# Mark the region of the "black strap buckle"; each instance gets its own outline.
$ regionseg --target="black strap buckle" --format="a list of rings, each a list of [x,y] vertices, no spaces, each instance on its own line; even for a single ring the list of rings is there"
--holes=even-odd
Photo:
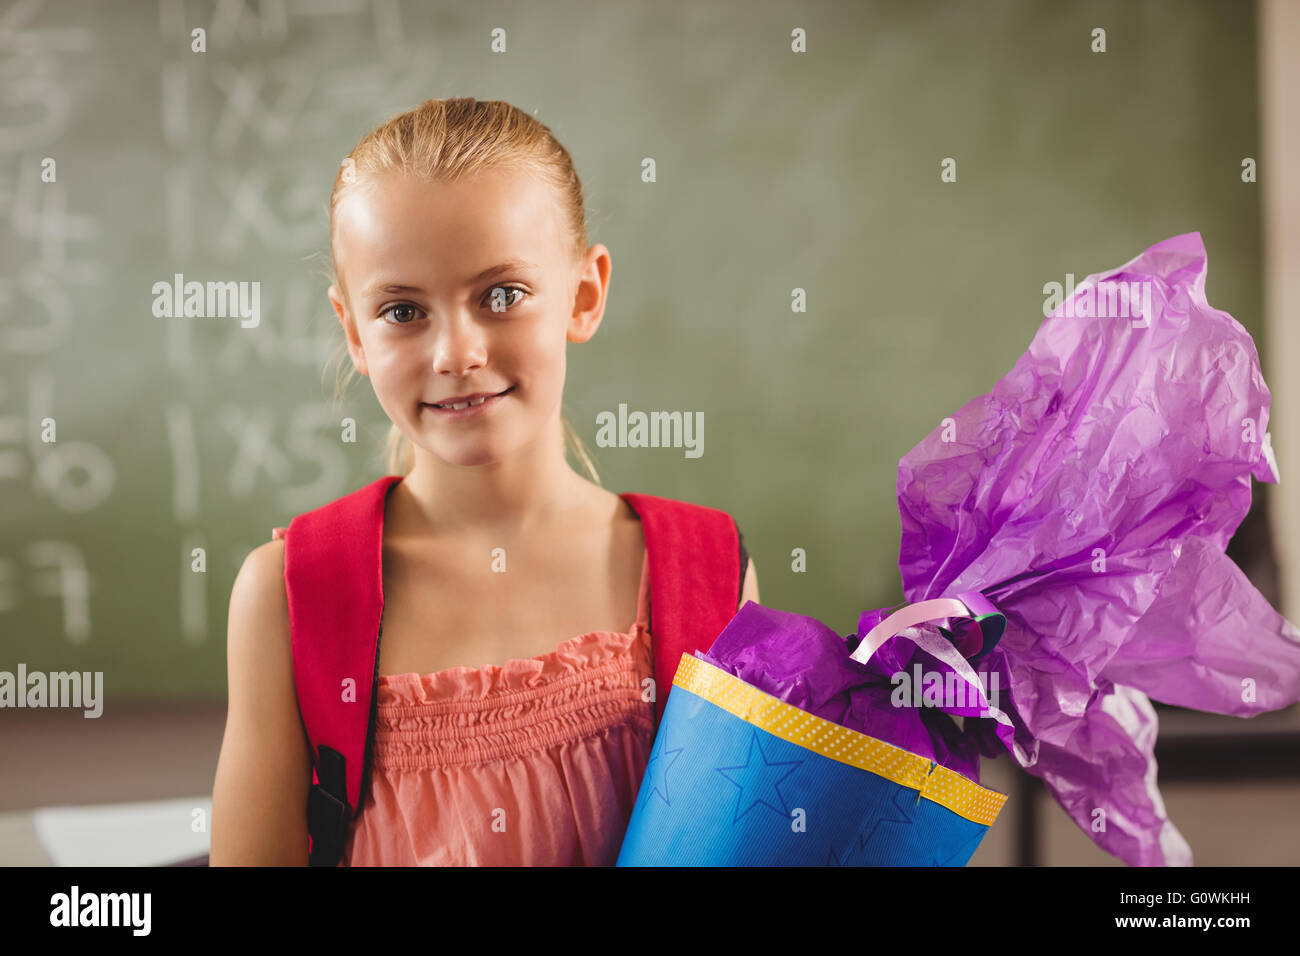
[[[320,782],[312,785],[307,802],[307,823],[312,842],[309,866],[337,866],[342,856],[351,810],[346,798],[346,761],[342,754],[325,745],[318,747],[319,757],[317,775]]]

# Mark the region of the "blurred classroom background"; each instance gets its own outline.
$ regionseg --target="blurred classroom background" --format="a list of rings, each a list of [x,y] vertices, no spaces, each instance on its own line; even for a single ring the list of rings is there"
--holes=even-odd
[[[327,202],[338,163],[374,124],[433,95],[504,99],[538,115],[571,151],[586,189],[592,241],[608,245],[615,265],[603,328],[589,344],[571,349],[564,411],[594,454],[604,487],[699,501],[734,513],[759,570],[764,604],[815,616],[847,635],[863,610],[899,603],[896,462],[948,413],[988,389],[1024,351],[1042,318],[1043,283],[1113,268],[1165,237],[1199,230],[1209,253],[1208,299],[1254,335],[1274,398],[1270,429],[1283,484],[1261,486],[1229,552],[1276,608],[1300,622],[1300,405],[1300,87],[1300,4],[1287,0],[768,2],[473,4],[322,0],[253,5],[168,1],[122,5],[52,0],[13,7],[0,25],[0,591],[0,669],[103,671],[103,716],[58,710],[0,710],[0,863],[175,863],[207,852],[191,821],[207,814],[225,717],[225,619],[232,581],[245,555],[293,517],[379,478],[386,420],[364,379],[336,406],[325,368],[341,333],[326,298]],[[1168,813],[1202,865],[1300,865],[1300,707],[1243,721],[1160,706],[1159,777]],[[985,783],[1013,796],[971,864],[1116,865],[1006,758],[985,762]],[[619,406],[706,411],[708,453],[595,447],[595,414]],[[175,276],[261,282],[261,322],[155,318],[151,287]],[[956,156],[959,184],[940,184],[938,162]],[[808,313],[791,316],[790,288],[808,289]],[[344,416],[359,422],[357,445],[336,440]],[[787,571],[793,546],[810,555],[809,574]],[[809,53],[790,54],[793,28],[807,30]],[[193,27],[207,29],[207,52],[191,52]],[[57,420],[58,443],[41,442],[44,418]],[[641,181],[644,156],[656,158],[657,182]],[[507,51],[492,52],[494,28],[507,29]],[[46,158],[57,161],[57,183],[40,180]],[[1106,52],[1093,52],[1095,29],[1106,30]]]

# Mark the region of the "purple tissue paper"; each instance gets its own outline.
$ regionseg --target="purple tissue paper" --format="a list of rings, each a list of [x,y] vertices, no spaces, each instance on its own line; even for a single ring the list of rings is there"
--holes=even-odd
[[[1191,865],[1191,848],[1168,818],[1156,783],[1154,699],[1181,707],[1245,717],[1300,701],[1300,631],[1276,611],[1223,551],[1251,505],[1251,479],[1280,480],[1267,432],[1270,399],[1253,341],[1241,324],[1205,301],[1207,257],[1199,232],[1164,239],[1118,269],[1086,277],[1043,322],[1027,351],[994,387],[945,419],[899,462],[897,489],[902,535],[898,562],[908,602],[980,590],[1008,618],[1004,636],[973,668],[990,692],[991,716],[956,722],[939,707],[891,707],[892,675],[921,663],[929,672],[953,669],[955,647],[936,623],[916,626],[885,643],[865,666],[847,658],[859,639],[894,609],[866,611],[854,636],[842,637],[815,619],[747,603],[702,658],[795,706],[940,762],[978,781],[979,757],[1005,753],[1038,778],[1083,831],[1105,850],[1131,865]]]

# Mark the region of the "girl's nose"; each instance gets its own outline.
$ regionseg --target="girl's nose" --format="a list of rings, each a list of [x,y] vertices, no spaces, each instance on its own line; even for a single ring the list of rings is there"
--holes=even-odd
[[[486,361],[486,338],[484,332],[472,318],[461,314],[457,314],[435,321],[433,366],[436,372],[460,376],[483,366]]]

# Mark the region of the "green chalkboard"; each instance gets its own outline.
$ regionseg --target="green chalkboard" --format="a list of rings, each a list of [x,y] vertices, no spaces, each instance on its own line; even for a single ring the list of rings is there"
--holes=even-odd
[[[758,567],[764,604],[814,615],[847,634],[863,610],[899,602],[896,461],[952,410],[989,388],[1025,349],[1042,317],[1043,284],[1118,266],[1159,239],[1199,229],[1210,253],[1209,300],[1260,333],[1259,185],[1241,182],[1242,159],[1258,156],[1253,5],[1236,2],[691,3],[687,4],[303,2],[293,4],[89,3],[8,4],[0,23],[0,669],[103,671],[108,698],[224,696],[226,607],[238,565],[279,524],[379,477],[386,420],[364,378],[335,406],[325,367],[341,332],[326,297],[327,200],[339,161],[374,124],[431,96],[509,100],[548,123],[573,154],[586,188],[592,241],[608,245],[615,265],[603,327],[590,343],[570,346],[564,411],[594,454],[605,487],[680,498],[732,511]],[[702,454],[675,448],[597,448],[599,417],[620,408],[703,414]],[[177,278],[258,285],[258,322],[168,314],[154,289]],[[358,442],[340,440],[342,419],[356,419]],[[206,52],[192,51],[193,28],[206,30]],[[807,571],[791,570],[793,549],[805,549]],[[941,181],[944,159],[955,160],[956,182]],[[643,181],[644,159],[655,159],[655,181]]]

